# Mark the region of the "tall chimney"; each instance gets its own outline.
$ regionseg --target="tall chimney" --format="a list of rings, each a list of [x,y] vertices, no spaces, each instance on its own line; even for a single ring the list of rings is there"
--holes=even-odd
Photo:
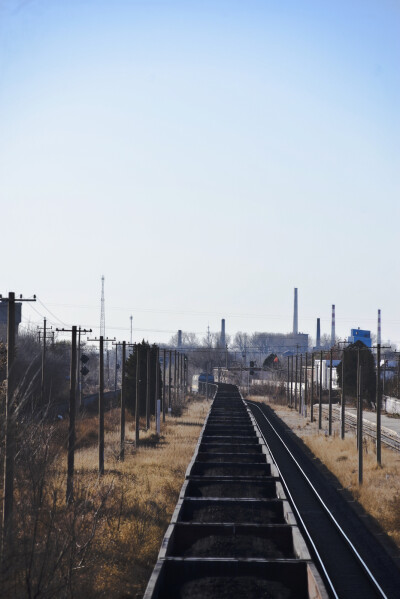
[[[294,287],[294,306],[293,327],[293,334],[296,335],[298,334],[298,289]]]
[[[380,344],[381,344],[381,311],[382,310],[378,309],[378,320],[377,337],[377,343]]]
[[[182,347],[182,330],[178,330],[178,344],[177,342],[178,349],[181,349]]]
[[[332,314],[331,333],[331,346],[335,345],[335,305],[332,305]]]
[[[225,319],[222,319],[221,322],[221,331],[220,340],[220,344],[222,348],[225,348],[226,343],[225,332]]]
[[[320,337],[320,318],[317,318],[317,324],[316,341],[316,349],[320,349],[321,342]]]

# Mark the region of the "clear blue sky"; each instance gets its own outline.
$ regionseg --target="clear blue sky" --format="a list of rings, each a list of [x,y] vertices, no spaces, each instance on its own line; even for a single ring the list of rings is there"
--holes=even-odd
[[[177,328],[189,331],[219,330],[221,317],[226,317],[227,331],[291,331],[294,286],[299,288],[299,329],[314,336],[317,316],[322,318],[322,332],[329,333],[331,304],[336,304],[338,335],[348,335],[351,327],[376,329],[376,309],[382,308],[383,337],[400,345],[400,283],[398,263],[400,176],[400,6],[397,0],[284,1],[122,1],[0,0],[0,121],[1,291],[37,295],[44,304],[24,307],[24,320],[36,326],[43,314],[55,325],[61,322],[99,327],[101,275],[105,275],[107,335],[129,340],[130,314],[134,316],[134,337],[166,342]]]

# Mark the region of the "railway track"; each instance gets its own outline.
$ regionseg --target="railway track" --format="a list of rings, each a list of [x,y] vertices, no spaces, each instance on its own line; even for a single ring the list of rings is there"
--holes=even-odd
[[[381,440],[382,444],[396,451],[400,451],[400,440],[396,433],[385,427],[381,427]],[[363,434],[370,437],[376,441],[376,425],[363,417]],[[357,430],[357,416],[350,413],[346,413],[345,418],[345,425],[349,430]],[[332,420],[340,422],[341,418],[340,412],[340,408],[333,407],[332,412]],[[324,405],[322,408],[322,415],[328,420],[328,407]],[[315,403],[314,407],[314,411],[318,414],[319,405]]]
[[[274,423],[265,408],[251,402],[245,403],[235,386],[219,384],[183,485],[178,502],[162,544],[157,562],[143,599],[236,599],[244,597],[251,599],[271,598],[280,599],[326,599],[330,597],[345,599],[385,597],[389,599],[399,596],[393,593],[400,580],[393,576],[388,584],[382,585],[362,555],[354,551],[351,535],[343,536],[344,524],[337,525],[337,512],[345,511],[354,528],[365,528],[345,504],[336,504],[333,515],[327,509],[328,501],[322,497],[318,487],[328,485],[320,480],[310,485],[310,473],[298,457],[299,448],[289,448],[279,431],[279,423]],[[375,555],[379,566],[381,557]]]
[[[400,580],[400,572],[387,553],[349,505],[340,492],[324,476],[293,438],[293,434],[268,406],[258,404],[249,401],[248,404],[260,428],[262,434],[277,464],[287,494],[290,499],[304,535],[308,540],[311,553],[323,572],[331,595],[340,599],[351,598],[385,597],[391,599],[399,598]]]

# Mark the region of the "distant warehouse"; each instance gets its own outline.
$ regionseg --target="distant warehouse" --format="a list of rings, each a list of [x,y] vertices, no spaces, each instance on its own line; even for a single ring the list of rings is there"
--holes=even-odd
[[[299,353],[304,353],[308,351],[308,334],[298,333],[290,333],[286,334],[278,333],[256,333],[254,336],[254,343],[259,349],[261,351],[267,354],[273,353],[281,355],[287,355]]]

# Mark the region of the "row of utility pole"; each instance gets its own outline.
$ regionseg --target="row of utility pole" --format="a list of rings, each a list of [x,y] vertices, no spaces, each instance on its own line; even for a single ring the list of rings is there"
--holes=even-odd
[[[17,384],[13,369],[16,351],[16,340],[15,293],[10,292],[7,299],[0,296],[0,301],[8,303],[7,336],[7,356],[5,418],[5,438],[4,447],[5,451],[3,485],[3,503],[1,547],[1,556],[5,555],[6,547],[10,547],[12,540],[12,527],[14,496],[14,468],[16,449],[16,394]],[[171,413],[173,403],[183,401],[185,392],[187,388],[188,364],[187,356],[176,350],[156,348],[155,391],[153,401],[150,395],[150,346],[147,350],[146,369],[146,429],[150,428],[151,401],[155,402],[154,406],[156,426],[156,434],[160,435],[161,410],[163,423],[166,418],[166,412]],[[82,408],[81,389],[79,382],[79,364],[81,335],[92,331],[74,325],[71,329],[55,329],[59,331],[71,333],[71,349],[67,470],[66,501],[70,504],[74,498],[74,468],[76,437],[76,416],[78,406]],[[99,421],[98,436],[98,467],[99,477],[105,472],[104,453],[104,343],[112,341],[116,348],[116,372],[118,367],[118,348],[122,346],[122,379],[120,397],[120,447],[119,458],[124,461],[126,440],[125,441],[126,371],[127,348],[135,345],[124,342],[119,343],[102,336],[91,341],[99,342],[99,375],[98,408]],[[136,394],[135,417],[135,442],[137,448],[139,443],[140,401],[140,388],[139,384],[141,375],[141,354],[144,349],[136,345]],[[41,378],[41,396],[43,402],[46,397],[45,379],[46,371],[46,344],[49,330],[45,318],[43,328],[38,331],[43,340]],[[162,362],[162,390],[160,389],[159,370],[160,359]],[[17,301],[36,301],[36,297],[24,300],[21,295]],[[115,381],[115,394],[117,390],[117,371]],[[76,401],[79,392],[79,405]]]
[[[287,361],[287,401],[288,405],[298,410],[303,416],[307,416],[307,409],[308,403],[310,408],[310,420],[314,423],[314,407],[315,389],[318,394],[318,428],[322,429],[322,393],[323,389],[322,372],[323,357],[327,352],[321,351],[317,353],[305,353],[303,362],[303,354],[288,356]],[[353,348],[357,353],[356,388],[357,421],[356,428],[356,433],[358,456],[358,478],[360,485],[363,480],[363,403],[361,390],[362,386],[363,369],[360,354],[363,348]],[[381,466],[381,418],[382,396],[381,369],[381,345],[377,343],[376,350],[377,369],[376,386],[376,449],[377,463]],[[345,422],[346,400],[345,377],[345,350],[342,350],[341,368],[342,372],[340,432],[341,439],[345,439]],[[328,418],[328,435],[332,436],[332,373],[333,349],[329,349]],[[308,375],[310,367],[311,371],[310,382]],[[316,364],[315,356],[320,357]],[[364,349],[370,351],[369,347]]]

